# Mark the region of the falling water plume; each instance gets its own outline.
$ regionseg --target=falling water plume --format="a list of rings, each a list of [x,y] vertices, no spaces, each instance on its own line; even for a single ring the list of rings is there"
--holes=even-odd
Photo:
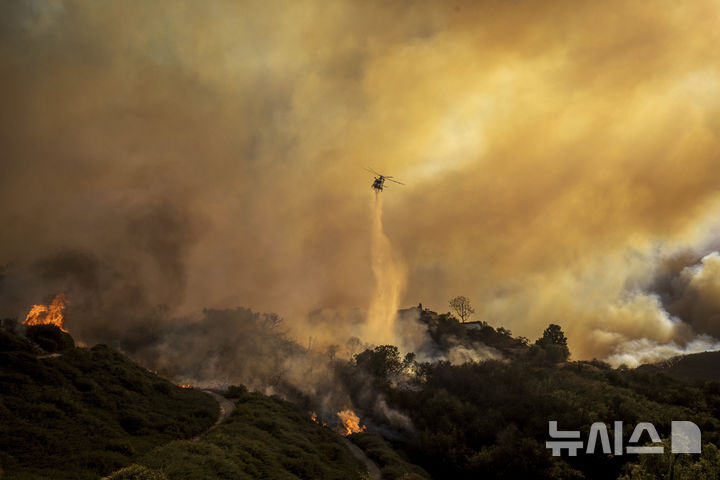
[[[401,294],[405,285],[406,271],[405,265],[393,249],[389,239],[384,233],[382,221],[382,192],[376,191],[375,196],[371,243],[372,268],[376,286],[369,308],[365,334],[365,340],[377,344],[395,344],[395,322]]]

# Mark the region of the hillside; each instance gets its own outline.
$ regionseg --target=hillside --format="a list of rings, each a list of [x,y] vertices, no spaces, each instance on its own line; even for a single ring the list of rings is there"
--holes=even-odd
[[[126,465],[156,446],[173,440],[190,438],[204,431],[213,424],[218,414],[217,401],[202,392],[179,387],[132,362],[118,352],[104,345],[99,345],[89,349],[75,347],[70,344],[61,345],[62,354],[38,355],[38,347],[19,335],[0,329],[0,464],[4,479],[50,478],[55,479],[96,479]],[[50,328],[56,330],[54,337],[68,339],[55,327]],[[46,346],[58,346],[55,342],[45,342]]]
[[[514,338],[507,331],[484,326],[468,328],[449,316],[427,313],[428,327],[435,351],[445,352],[460,345],[482,353],[490,346],[503,353],[503,357],[454,363],[448,359],[429,362],[411,362],[402,358],[396,347],[386,345],[364,351],[343,369],[342,378],[355,403],[357,413],[372,426],[371,431],[381,431],[396,452],[423,468],[435,478],[473,479],[477,478],[500,479],[531,478],[556,479],[660,478],[672,471],[675,478],[715,478],[720,469],[720,383],[712,380],[682,381],[658,371],[615,369],[600,361],[562,361],[561,349],[567,349],[561,334],[555,339],[542,337],[532,345]],[[674,420],[692,421],[702,429],[703,455],[669,455],[647,459],[641,456],[602,454],[554,457],[544,443],[549,440],[548,421],[557,421],[562,430],[580,430],[582,439],[587,439],[592,423],[623,421],[622,437],[626,443],[638,422],[652,422],[666,443]],[[549,326],[545,333],[561,333],[558,326]],[[479,334],[486,338],[482,344],[474,336]]]
[[[642,365],[637,368],[638,371],[650,373],[663,373],[678,379],[703,379],[720,381],[720,352],[703,352],[701,353],[691,354],[678,356],[658,363]]]
[[[421,348],[436,357],[430,361],[418,361],[412,352],[403,356],[395,345],[380,345],[355,354],[350,361],[327,356],[323,383],[317,383],[314,396],[277,382],[277,389],[296,403],[233,386],[227,394],[237,407],[224,422],[207,431],[217,417],[218,407],[213,398],[192,389],[178,388],[103,344],[90,349],[76,348],[69,336],[53,328],[28,329],[28,338],[0,331],[0,461],[6,475],[2,478],[95,478],[109,474],[113,480],[215,479],[213,478],[362,479],[377,478],[377,469],[384,480],[419,480],[428,478],[489,479],[544,478],[544,479],[622,479],[632,480],[661,477],[672,470],[674,478],[715,479],[720,471],[720,382],[706,379],[687,381],[682,376],[692,378],[711,373],[718,354],[701,354],[667,362],[667,365],[614,369],[600,361],[566,361],[570,353],[560,326],[552,325],[533,343],[482,323],[463,325],[451,316],[427,311],[420,318],[429,339]],[[666,455],[649,458],[633,455],[581,454],[576,457],[553,457],[544,443],[548,440],[548,421],[556,420],[563,430],[579,430],[587,440],[591,424],[623,421],[622,435],[626,443],[637,422],[651,421],[667,446],[672,420],[694,421],[702,429],[703,455]],[[322,402],[340,393],[368,428],[347,438],[378,466],[374,477],[349,448],[347,440],[337,435],[337,405],[321,410]],[[318,411],[318,421],[328,421],[332,428],[324,427],[310,419],[310,412]],[[311,357],[314,353],[297,347],[290,350]],[[291,360],[303,362],[297,353]]]
[[[420,306],[398,311],[399,318],[408,317],[417,318],[418,324],[423,325],[427,332],[428,340],[425,345],[420,346],[419,351],[429,350],[435,354],[447,354],[459,346],[478,351],[482,347],[489,347],[500,356],[508,356],[513,358],[522,357],[527,353],[528,348],[526,341],[513,337],[510,331],[503,328],[495,329],[483,321],[461,323],[450,313],[439,314],[426,308],[424,309]]]
[[[110,476],[113,480],[148,479],[174,479],[213,480],[218,478],[247,479],[265,478],[272,479],[305,479],[348,480],[368,478],[365,467],[354,457],[342,442],[342,438],[331,430],[314,423],[305,411],[293,404],[257,393],[243,393],[236,399],[237,407],[229,419],[196,441],[175,441],[162,446],[139,458],[135,464]]]
[[[190,388],[181,388],[134,363],[112,348],[102,345],[87,349],[75,347],[71,337],[54,326],[43,325],[26,330],[27,337],[0,329],[0,463],[3,479],[94,479],[107,474],[113,479],[185,479],[248,478],[349,480],[371,478],[362,462],[351,453],[348,442],[332,430],[311,420],[309,413],[298,405],[235,386],[227,394],[237,407],[221,424],[211,428],[218,416],[218,402],[207,394]],[[422,469],[406,462],[379,436],[361,433],[355,440],[382,469],[384,479],[404,478],[421,480],[428,477]]]

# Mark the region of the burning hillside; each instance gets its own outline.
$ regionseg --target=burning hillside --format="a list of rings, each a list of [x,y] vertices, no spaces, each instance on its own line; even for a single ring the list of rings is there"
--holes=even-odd
[[[47,324],[54,325],[65,331],[64,326],[64,317],[63,312],[68,302],[64,293],[58,293],[48,305],[36,304],[32,306],[30,311],[23,322],[24,325],[30,326]]]
[[[354,433],[359,433],[367,430],[366,426],[360,424],[360,420],[358,416],[351,410],[344,410],[337,413],[338,418],[342,421],[345,437]]]

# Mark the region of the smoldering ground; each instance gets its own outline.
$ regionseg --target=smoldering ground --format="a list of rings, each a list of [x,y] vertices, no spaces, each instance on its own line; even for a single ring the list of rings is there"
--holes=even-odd
[[[67,282],[74,333],[87,343],[153,334],[154,325],[200,317],[201,309],[244,307],[281,314],[293,339],[317,338],[326,344],[343,344],[354,321],[344,313],[368,307],[376,284],[370,260],[373,211],[367,207],[371,178],[363,177],[365,165],[400,178],[407,184],[384,195],[384,231],[408,270],[399,305],[422,303],[444,312],[448,299],[460,293],[474,299],[478,318],[534,339],[551,321],[565,327],[575,359],[633,353],[636,344],[683,349],[700,334],[715,335],[714,306],[668,301],[654,287],[659,268],[679,251],[691,250],[698,260],[716,250],[718,200],[720,108],[716,2],[661,3],[493,2],[254,2],[125,2],[111,4],[68,0],[51,2],[4,2],[0,7],[0,145],[3,162],[0,180],[0,264],[10,264],[4,288],[6,315],[22,316],[31,303],[45,301]],[[713,268],[704,268],[701,277],[688,278],[680,298],[710,297]],[[69,255],[85,274],[36,275],[35,267]],[[315,329],[306,312],[321,310],[340,319],[333,325]]]

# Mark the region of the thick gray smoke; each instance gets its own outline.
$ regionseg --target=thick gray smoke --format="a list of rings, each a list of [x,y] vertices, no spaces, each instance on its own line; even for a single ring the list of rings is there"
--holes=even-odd
[[[153,332],[161,322],[168,321],[175,308],[184,299],[186,284],[185,263],[193,238],[189,220],[184,212],[165,202],[128,208],[122,221],[115,219],[115,228],[108,242],[85,248],[69,247],[53,248],[30,261],[7,265],[0,291],[0,316],[22,319],[31,304],[44,303],[58,292],[66,293],[68,301],[66,326],[80,342],[92,344],[97,342],[110,343],[120,346],[146,341],[153,338]],[[107,225],[99,222],[99,227]]]
[[[651,317],[659,327],[655,335],[649,335],[637,338],[616,338],[611,353],[606,359],[613,366],[624,365],[634,367],[644,363],[651,363],[679,355],[720,350],[720,270],[720,254],[708,247],[709,253],[702,254],[697,250],[682,250],[664,255],[651,264],[655,268],[647,274],[646,279],[628,283],[627,288],[629,300],[627,304],[636,306],[634,313],[630,307],[630,316],[641,322]]]
[[[701,257],[691,253],[682,254],[668,259],[661,270],[655,283],[651,286],[651,290],[657,293],[669,314],[682,320],[690,325],[698,332],[720,338],[720,255],[716,250]]]

